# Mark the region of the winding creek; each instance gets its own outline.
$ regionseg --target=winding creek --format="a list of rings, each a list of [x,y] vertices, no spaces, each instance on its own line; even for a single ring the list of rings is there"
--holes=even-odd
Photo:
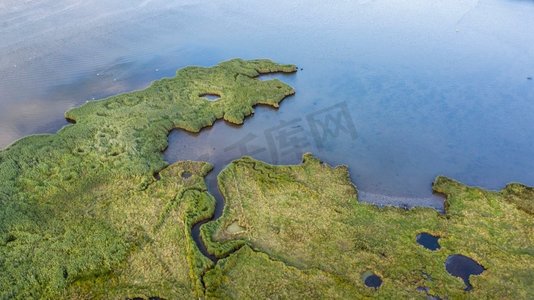
[[[207,251],[206,247],[200,235],[200,229],[202,225],[208,222],[219,218],[222,214],[224,207],[224,199],[218,188],[217,183],[217,176],[222,169],[214,169],[205,178],[209,193],[214,197],[216,201],[216,205],[214,214],[212,218],[205,220],[195,224],[191,230],[193,239],[195,243],[203,255],[215,262],[219,259]]]

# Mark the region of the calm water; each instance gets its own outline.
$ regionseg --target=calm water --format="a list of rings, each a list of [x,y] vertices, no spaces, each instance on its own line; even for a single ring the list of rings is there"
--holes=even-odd
[[[197,135],[175,132],[170,135],[171,145],[165,156],[170,162],[181,159],[206,159],[220,167],[227,161],[245,154],[275,163],[298,163],[303,152],[311,151],[330,164],[347,164],[364,200],[382,204],[442,206],[441,199],[432,197],[431,184],[436,175],[443,174],[469,184],[498,190],[512,180],[534,185],[534,80],[526,79],[534,76],[534,1],[505,0],[457,1],[420,0],[404,1],[338,1],[333,5],[317,1],[274,1],[252,4],[247,1],[180,1],[179,5],[164,1],[99,1],[90,4],[83,1],[28,1],[2,0],[0,8],[0,148],[31,133],[54,132],[65,124],[64,111],[92,99],[145,87],[153,80],[174,74],[176,69],[189,65],[209,66],[234,57],[251,58],[268,57],[280,62],[297,64],[301,69],[297,74],[278,77],[295,87],[297,94],[287,99],[278,111],[260,107],[243,127],[228,126],[221,122]]]
[[[472,259],[466,256],[458,254],[453,255],[449,255],[445,263],[445,266],[448,273],[454,276],[462,278],[466,286],[465,290],[468,291],[472,289],[473,287],[470,282],[470,276],[475,275],[479,275],[484,272],[485,268],[478,263]]]
[[[439,243],[439,236],[435,236],[425,232],[424,232],[417,235],[416,238],[417,243],[421,245],[427,249],[434,251],[440,249],[441,247]]]

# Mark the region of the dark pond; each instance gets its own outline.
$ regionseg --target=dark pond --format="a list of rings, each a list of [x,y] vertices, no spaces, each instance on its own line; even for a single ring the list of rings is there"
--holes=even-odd
[[[454,276],[462,278],[466,286],[465,290],[468,291],[473,288],[468,278],[472,275],[479,275],[486,269],[482,266],[472,259],[463,255],[457,254],[455,255],[451,255],[446,259],[445,265],[447,272]]]
[[[382,285],[382,279],[377,275],[369,271],[363,274],[365,275],[363,277],[364,283],[367,287],[378,288]]]
[[[534,100],[534,81],[526,79],[534,75],[534,4],[530,1],[490,0],[339,1],[334,5],[321,1],[296,2],[279,0],[253,3],[242,0],[228,2],[200,1],[130,0],[91,2],[76,0],[55,0],[27,1],[3,0],[0,4],[0,148],[25,135],[55,131],[65,124],[64,111],[90,100],[145,87],[153,80],[174,74],[176,69],[189,65],[209,66],[234,57],[251,58],[265,57],[299,66],[299,73],[289,76],[275,75],[295,87],[297,94],[284,102],[278,111],[262,108],[242,127],[226,126],[223,121],[198,135],[176,132],[171,134],[166,160],[205,159],[219,166],[231,159],[247,154],[274,163],[298,163],[303,152],[311,151],[330,164],[347,164],[364,201],[405,206],[425,205],[442,209],[442,199],[432,196],[430,185],[436,175],[443,174],[469,184],[497,190],[510,180],[534,185]]]
[[[418,234],[416,238],[417,243],[428,249],[433,251],[441,248],[439,242],[439,238],[438,236],[434,236],[428,233],[423,232],[423,233]]]

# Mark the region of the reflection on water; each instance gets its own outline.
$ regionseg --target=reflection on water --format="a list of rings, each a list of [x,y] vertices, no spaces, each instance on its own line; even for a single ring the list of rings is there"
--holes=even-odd
[[[210,65],[234,57],[252,58],[265,57],[299,66],[299,73],[289,76],[273,75],[295,87],[297,94],[284,102],[278,111],[261,107],[244,127],[226,126],[223,121],[196,136],[181,132],[172,133],[167,159],[205,159],[218,164],[246,153],[269,162],[297,163],[302,152],[311,151],[330,164],[347,164],[362,198],[382,204],[441,206],[441,199],[432,198],[431,181],[440,173],[470,184],[496,189],[513,180],[534,186],[534,142],[534,81],[527,78],[534,76],[534,37],[529,29],[534,26],[534,4],[528,1],[485,0],[477,1],[345,1],[330,5],[318,1],[296,2],[278,1],[252,4],[242,1],[220,4],[209,1],[181,1],[177,4],[161,0],[120,1],[92,3],[73,0],[23,2],[14,0],[4,0],[0,7],[0,148],[27,134],[55,131],[65,124],[63,111],[92,99],[146,87],[152,80],[173,75],[176,69],[189,65]]]

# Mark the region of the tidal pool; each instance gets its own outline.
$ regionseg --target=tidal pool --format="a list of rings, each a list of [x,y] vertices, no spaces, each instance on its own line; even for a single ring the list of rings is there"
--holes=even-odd
[[[432,250],[432,251],[440,249],[441,247],[439,243],[439,237],[430,234],[425,232],[418,234],[416,238],[417,243],[421,245],[427,249]]]
[[[379,288],[382,284],[383,281],[382,281],[381,277],[375,274],[370,271],[367,271],[362,275],[364,283],[367,287],[375,288],[375,289]]]
[[[365,285],[369,287],[378,288],[381,286],[382,282],[381,278],[379,276],[375,275],[371,275],[365,279]]]
[[[445,263],[446,270],[452,275],[457,277],[462,278],[466,286],[465,290],[468,291],[473,288],[469,280],[471,275],[480,275],[486,269],[482,266],[471,258],[459,254],[455,254],[448,257]]]
[[[320,1],[252,3],[241,1],[214,3],[210,1],[181,1],[177,4],[161,0],[143,0],[90,3],[74,0],[26,2],[7,0],[0,5],[0,148],[23,136],[35,133],[54,132],[65,124],[64,112],[87,101],[145,87],[153,80],[174,75],[176,70],[187,65],[209,66],[234,57],[251,58],[265,57],[300,66],[295,75],[271,75],[295,87],[296,95],[284,101],[279,111],[260,107],[244,127],[228,126],[221,122],[197,135],[176,131],[170,135],[170,146],[164,157],[170,162],[185,159],[205,159],[220,168],[230,160],[246,154],[271,163],[298,163],[303,152],[310,151],[331,165],[348,164],[362,200],[384,205],[392,204],[409,207],[421,205],[442,209],[443,199],[432,195],[430,185],[436,175],[443,174],[467,184],[498,190],[511,180],[534,186],[534,101],[534,44],[534,37],[529,29],[534,27],[534,2],[528,1],[493,0],[451,1],[343,1],[332,5]]]

